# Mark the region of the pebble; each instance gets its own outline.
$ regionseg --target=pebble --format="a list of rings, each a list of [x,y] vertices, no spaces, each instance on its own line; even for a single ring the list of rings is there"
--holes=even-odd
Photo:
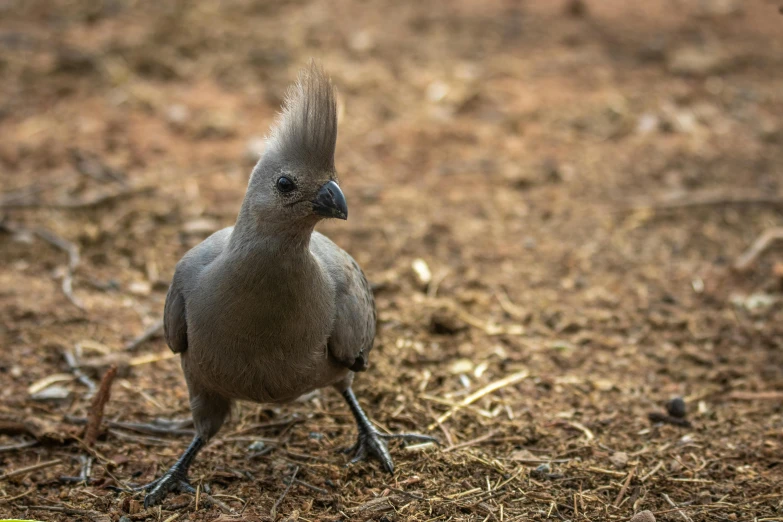
[[[668,64],[669,71],[675,75],[704,77],[724,71],[729,64],[730,58],[727,54],[716,49],[707,49],[696,47],[685,47],[674,52],[670,57]]]
[[[687,413],[685,401],[680,397],[676,397],[671,400],[667,402],[666,407],[667,412],[671,417],[682,419],[686,417]]]
[[[627,466],[629,459],[629,455],[625,452],[615,452],[609,459],[615,467],[621,469]]]
[[[644,510],[636,514],[631,518],[630,522],[655,522],[655,517],[652,512],[648,510]]]
[[[266,446],[266,444],[262,441],[255,441],[248,446],[248,450],[251,451],[259,451],[263,450]]]

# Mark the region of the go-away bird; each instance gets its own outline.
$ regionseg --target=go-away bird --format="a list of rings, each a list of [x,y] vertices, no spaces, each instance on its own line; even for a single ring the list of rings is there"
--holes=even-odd
[[[198,451],[219,431],[229,413],[233,401],[242,400],[260,403],[285,403],[318,388],[332,386],[342,394],[358,425],[358,439],[351,449],[354,462],[369,456],[379,459],[384,469],[393,473],[394,466],[385,439],[396,438],[434,442],[432,437],[416,434],[382,435],[368,420],[351,388],[355,373],[366,370],[376,331],[376,316],[373,293],[356,260],[325,236],[313,229],[324,218],[348,219],[347,203],[338,181],[334,158],[337,133],[337,112],[333,85],[320,68],[312,63],[288,92],[282,112],[268,137],[265,152],[254,168],[235,225],[216,232],[184,255],[177,265],[164,307],[164,337],[172,351],[179,354],[189,393],[196,435],[182,456],[163,476],[143,487],[146,507],[159,503],[170,491],[194,492],[186,474]]]

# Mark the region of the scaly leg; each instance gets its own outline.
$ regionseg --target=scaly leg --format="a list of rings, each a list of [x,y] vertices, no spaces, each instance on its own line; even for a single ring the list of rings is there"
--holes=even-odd
[[[386,440],[393,439],[400,439],[421,442],[438,442],[436,438],[430,436],[414,433],[392,434],[382,434],[373,426],[360,406],[351,388],[347,387],[342,393],[356,421],[359,432],[357,442],[346,451],[353,454],[351,464],[362,460],[369,456],[377,458],[387,472],[394,473],[394,464],[388,449]]]
[[[167,495],[170,492],[174,491],[182,493],[195,493],[195,489],[190,484],[187,476],[189,468],[194,458],[205,443],[203,439],[197,434],[183,454],[171,468],[163,475],[149,484],[136,488],[135,491],[145,490],[147,493],[144,500],[144,507],[148,508],[160,503]]]

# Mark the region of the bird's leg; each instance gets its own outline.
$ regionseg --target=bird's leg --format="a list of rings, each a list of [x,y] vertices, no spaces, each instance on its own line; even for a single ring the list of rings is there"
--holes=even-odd
[[[377,458],[387,472],[394,473],[394,464],[387,446],[386,439],[400,439],[421,442],[438,442],[436,438],[430,436],[414,433],[392,434],[382,434],[372,425],[359,404],[350,386],[341,393],[349,407],[356,421],[358,429],[358,435],[357,442],[346,451],[353,454],[352,463],[358,462],[369,456]]]
[[[144,507],[147,508],[155,505],[161,502],[169,492],[174,491],[185,493],[195,493],[195,489],[190,484],[187,476],[188,470],[192,462],[196,455],[206,442],[197,434],[182,455],[170,469],[162,476],[148,484],[135,489],[135,491],[145,490],[147,493],[144,500]]]

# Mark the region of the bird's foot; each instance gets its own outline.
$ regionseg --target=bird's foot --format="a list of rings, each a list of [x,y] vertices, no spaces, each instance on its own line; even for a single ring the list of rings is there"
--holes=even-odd
[[[159,504],[170,492],[187,493],[195,493],[196,491],[189,482],[186,472],[180,468],[175,466],[170,469],[162,476],[148,484],[134,488],[133,492],[145,491],[144,507],[147,508]]]
[[[379,460],[386,471],[390,473],[394,472],[394,464],[388,449],[387,440],[400,439],[405,441],[424,442],[433,442],[437,444],[438,440],[433,437],[425,435],[413,433],[391,434],[382,434],[372,427],[368,429],[360,429],[357,441],[354,445],[344,451],[352,455],[351,464],[364,460],[369,456],[373,457]]]

